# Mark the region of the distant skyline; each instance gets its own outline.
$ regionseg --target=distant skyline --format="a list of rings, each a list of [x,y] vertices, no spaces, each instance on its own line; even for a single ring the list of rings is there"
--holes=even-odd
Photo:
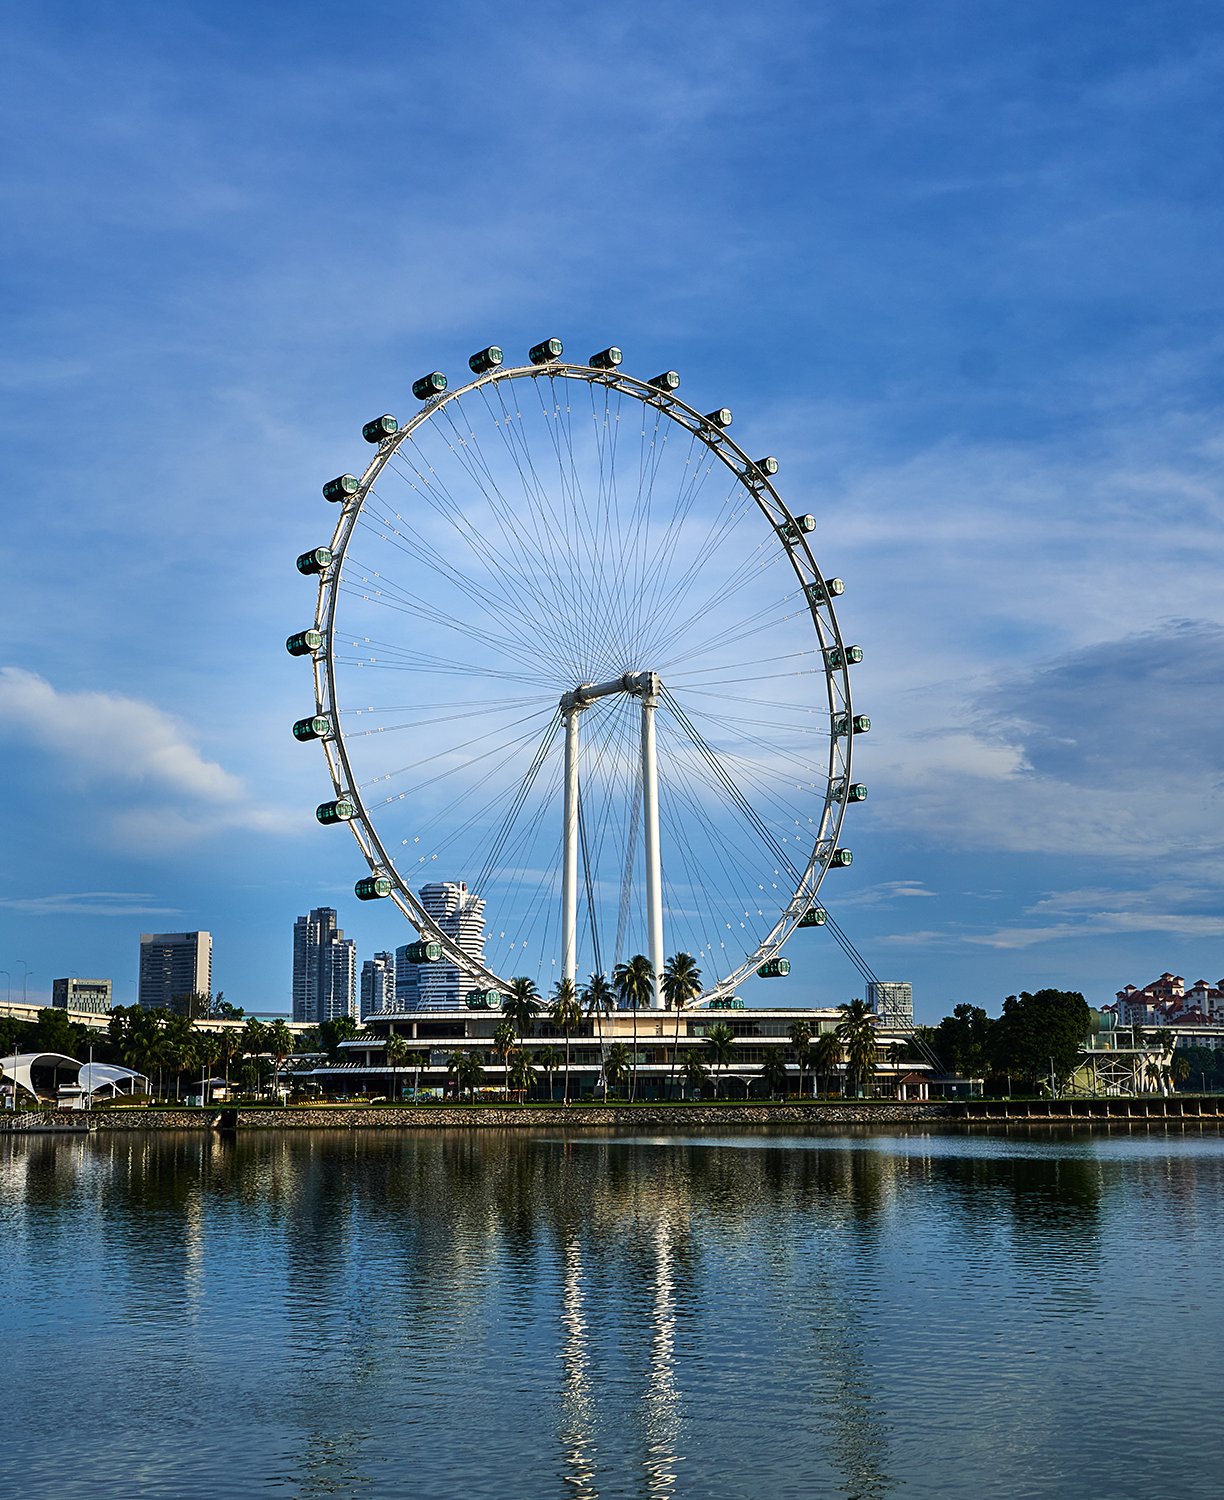
[[[330,905],[363,960],[413,937],[385,904],[356,902],[351,887],[365,869],[347,831],[319,829],[312,812],[329,790],[320,754],[288,733],[311,704],[283,641],[309,610],[293,556],[324,538],[323,480],[363,463],[362,421],[411,409],[410,380],[496,341],[513,357],[552,334],[583,353],[616,342],[633,374],[676,368],[700,409],[731,405],[740,440],[778,456],[788,503],[817,516],[816,556],[848,583],[838,616],[863,650],[855,706],[873,718],[856,767],[872,794],[854,813],[854,866],[829,874],[821,896],[882,979],[912,982],[918,1021],[1041,986],[1081,989],[1093,1004],[1168,970],[1214,984],[1224,972],[1224,695],[1220,230],[1224,16],[1205,4],[984,7],[975,3],[729,6],[640,14],[464,3],[411,16],[388,4],[284,7],[190,3],[172,8],[16,6],[0,20],[7,262],[3,380],[8,495],[0,653],[0,750],[8,795],[0,889],[0,968],[49,1004],[52,979],[74,972],[112,978],[116,1004],[134,1001],[141,929],[212,932],[214,989],[248,1010],[291,1009],[293,919]],[[743,989],[747,1003],[835,1004],[864,989],[826,932],[792,940],[790,979]]]

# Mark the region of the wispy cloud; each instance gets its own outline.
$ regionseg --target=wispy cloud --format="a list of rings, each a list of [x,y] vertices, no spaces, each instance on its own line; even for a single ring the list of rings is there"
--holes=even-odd
[[[0,898],[0,907],[36,916],[84,915],[127,917],[137,915],[171,916],[179,914],[179,909],[151,904],[156,898],[149,893],[82,892],[11,898]]]

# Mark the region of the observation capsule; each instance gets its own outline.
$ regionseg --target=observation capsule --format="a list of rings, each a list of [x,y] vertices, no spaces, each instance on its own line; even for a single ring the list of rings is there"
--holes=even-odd
[[[769,960],[757,969],[757,975],[762,978],[783,977],[789,974],[790,970],[789,960],[783,957],[778,957]]]
[[[293,733],[296,739],[302,742],[324,737],[330,733],[330,722],[325,716],[312,716],[296,721],[293,726]]]
[[[323,487],[322,492],[325,499],[331,502],[339,502],[343,501],[356,492],[359,487],[359,481],[352,474],[344,474],[327,482]]]
[[[406,954],[408,961],[412,963],[435,962],[442,958],[442,945],[434,940],[429,942],[419,942],[408,945]]]
[[[391,889],[391,882],[384,876],[362,878],[356,882],[354,888],[354,893],[359,900],[366,901],[381,899],[389,896]]]
[[[706,422],[720,429],[727,429],[732,423],[732,413],[730,409],[723,407],[705,415]]]
[[[724,998],[712,1000],[707,1007],[712,1010],[744,1010],[744,1001],[738,997],[733,996]]]
[[[775,476],[778,472],[778,462],[776,458],[772,456],[768,456],[755,462],[755,467],[761,472],[769,477]]]
[[[327,826],[351,820],[355,813],[354,804],[346,798],[341,798],[318,805],[316,812],[316,817],[320,824]]]
[[[818,581],[807,586],[806,591],[808,597],[811,602],[818,603],[826,602],[831,598],[842,595],[845,589],[844,583],[839,577],[822,581]]]
[[[843,648],[833,647],[827,653],[827,660],[830,668],[840,668],[844,665],[859,664],[863,659],[863,653],[860,647],[853,646]]]
[[[870,730],[871,722],[869,716],[855,715],[849,730],[855,734],[865,733]],[[844,735],[848,732],[847,718],[845,714],[836,714],[833,718],[832,730],[834,735]]]
[[[312,628],[292,635],[286,639],[286,648],[289,654],[296,657],[310,654],[322,646],[323,638],[321,631]]]
[[[332,562],[332,553],[328,547],[319,547],[299,556],[296,561],[296,567],[302,575],[322,574]]]
[[[648,385],[664,391],[673,391],[680,386],[680,378],[677,372],[670,370],[664,372],[649,380]]]
[[[807,910],[800,919],[797,925],[798,928],[811,928],[825,925],[827,918],[827,912],[821,907],[812,907]]]
[[[563,346],[561,340],[554,338],[550,338],[532,347],[528,355],[530,362],[534,365],[542,365],[560,358],[563,352]]]
[[[793,522],[789,521],[785,522],[780,529],[783,537],[788,540],[797,538],[801,534],[813,532],[816,528],[816,520],[814,516],[807,514],[794,518]]]
[[[497,346],[491,345],[469,357],[469,368],[477,375],[485,373],[500,366],[503,362],[503,351]]]
[[[379,444],[387,437],[395,434],[398,430],[398,421],[392,414],[385,414],[363,425],[362,430],[362,437],[371,444]]]
[[[465,993],[465,1004],[470,1009],[499,1009],[502,1001],[501,993],[495,990],[471,990]]]
[[[847,848],[836,848],[828,860],[830,868],[848,867],[852,862],[852,851]]]
[[[835,799],[849,803],[867,800],[868,789],[864,783],[854,783],[847,785],[844,779],[840,779],[833,784],[832,793]]]
[[[430,399],[444,391],[447,387],[447,377],[441,371],[434,371],[414,381],[412,387],[412,393],[418,400],[425,401]]]
[[[612,369],[622,364],[622,352],[617,346],[612,346],[591,356],[588,362],[591,367],[601,369]]]

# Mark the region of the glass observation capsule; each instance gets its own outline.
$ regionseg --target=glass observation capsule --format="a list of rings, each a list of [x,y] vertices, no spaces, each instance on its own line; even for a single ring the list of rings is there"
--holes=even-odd
[[[612,369],[622,364],[622,352],[617,346],[613,346],[592,355],[588,362],[591,367],[602,369]]]
[[[844,582],[838,577],[806,585],[806,592],[810,602],[821,603],[843,594],[845,587]]]
[[[649,380],[648,384],[662,391],[672,391],[678,388],[680,384],[680,378],[677,372],[669,370],[664,372]]]
[[[855,734],[865,733],[870,730],[871,722],[869,717],[857,714],[852,721],[851,732]],[[846,735],[848,728],[846,714],[836,714],[833,719],[833,735]]]
[[[842,778],[833,783],[832,794],[835,799],[849,803],[865,801],[868,795],[868,789],[866,785],[861,783],[853,783],[848,786]]]
[[[708,1008],[712,1010],[744,1010],[744,1001],[738,997],[728,997],[710,1001]]]
[[[705,421],[720,429],[727,429],[732,423],[732,413],[730,409],[723,407],[705,415]]]
[[[322,647],[323,637],[321,632],[312,628],[292,635],[286,639],[286,649],[290,655],[297,657],[310,654]]]
[[[296,560],[296,566],[299,572],[304,575],[319,574],[325,571],[332,561],[332,553],[328,547],[319,547],[301,555]]]
[[[757,975],[762,978],[783,977],[789,974],[790,970],[789,960],[783,957],[768,960],[757,969]]]
[[[447,386],[447,378],[442,372],[434,371],[414,381],[412,387],[412,393],[418,400],[426,401],[446,390]]]
[[[398,431],[398,421],[392,414],[385,414],[363,425],[362,430],[362,437],[371,444],[377,444]]]
[[[788,521],[783,524],[781,531],[782,536],[787,539],[793,539],[803,533],[812,533],[816,528],[816,520],[814,516],[808,514],[796,517],[793,522]]]
[[[407,958],[410,963],[436,962],[442,958],[442,945],[434,940],[430,942],[418,942],[407,946]]]
[[[844,665],[860,664],[864,657],[861,648],[853,646],[843,648],[835,647],[829,649],[827,656],[828,663],[831,668],[840,668]]]
[[[468,361],[470,370],[477,375],[485,373],[500,366],[503,362],[503,351],[497,346],[491,345],[470,356]]]
[[[354,804],[346,798],[341,798],[318,805],[316,812],[316,819],[325,826],[350,821],[355,814]]]
[[[465,993],[465,1005],[471,1009],[495,1009],[500,1008],[502,997],[499,991],[493,990],[471,990]]]
[[[296,721],[293,726],[293,735],[300,741],[307,741],[323,737],[330,733],[330,722],[325,716],[312,716]]]
[[[560,358],[563,352],[563,346],[561,340],[554,338],[550,338],[532,347],[528,355],[530,362],[534,365],[542,365]]]
[[[830,868],[848,867],[852,862],[852,851],[847,848],[836,848],[829,859]]]
[[[827,918],[827,912],[821,907],[812,907],[807,910],[800,919],[797,925],[800,928],[811,928],[825,925]]]
[[[322,491],[324,498],[331,502],[342,502],[357,491],[359,487],[359,482],[356,477],[350,474],[344,474],[333,479],[324,484]]]
[[[772,456],[768,456],[755,462],[755,467],[761,472],[769,477],[775,476],[778,472],[779,465],[777,459]]]
[[[356,882],[354,888],[354,893],[359,900],[366,901],[381,899],[389,896],[391,891],[391,881],[383,876],[373,876],[361,879]]]

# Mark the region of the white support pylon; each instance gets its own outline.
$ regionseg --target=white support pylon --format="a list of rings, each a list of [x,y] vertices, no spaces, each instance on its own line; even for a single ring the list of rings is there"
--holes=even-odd
[[[641,741],[645,846],[645,865],[649,955],[653,976],[652,1008],[662,1008],[662,976],[665,959],[663,937],[657,765],[654,713],[658,703],[660,682],[656,672],[641,673],[642,726]]]
[[[565,711],[565,755],[564,778],[562,938],[562,969],[564,977],[575,983],[577,964],[577,902],[579,749],[578,732],[581,704],[576,702]]]

